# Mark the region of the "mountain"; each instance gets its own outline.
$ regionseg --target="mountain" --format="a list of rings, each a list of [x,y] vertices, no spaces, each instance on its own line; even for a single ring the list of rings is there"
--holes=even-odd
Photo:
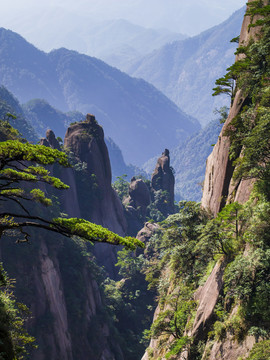
[[[21,111],[31,125],[35,130],[39,137],[43,137],[48,129],[53,129],[55,133],[60,134],[65,133],[69,124],[80,121],[84,118],[83,114],[77,111],[69,112],[65,113],[53,107],[47,102],[45,100],[37,99],[33,99],[22,105]],[[117,178],[119,176],[126,174],[128,179],[131,179],[134,175],[143,174],[144,171],[131,164],[127,165],[124,160],[123,155],[121,150],[111,138],[105,138],[106,145],[109,153],[112,171],[112,181],[114,182]],[[16,128],[16,122],[12,125]],[[26,136],[27,140],[30,137]],[[0,93],[0,99],[1,97],[1,91]]]
[[[19,131],[20,134],[29,141],[36,143],[38,140],[38,134],[35,130],[35,128],[31,126],[31,123],[27,117],[25,116],[24,111],[18,100],[13,96],[13,94],[8,91],[5,87],[1,86],[0,89],[0,120],[8,120],[9,124]],[[14,115],[17,118],[13,118]]]
[[[40,99],[33,99],[22,105],[23,111],[25,115],[29,121],[40,137],[44,136],[47,129],[53,129],[56,134],[64,134],[67,128],[70,123],[82,120],[84,117],[82,113],[74,111],[65,113],[58,110],[51,106],[47,101]]]
[[[145,27],[150,27],[154,29],[166,28],[174,32],[187,33],[191,35],[195,35],[210,27],[218,24],[228,17],[232,12],[245,5],[245,0],[229,0],[222,2],[219,0],[206,0],[202,1],[194,0],[169,0],[165,3],[164,0],[149,0],[146,2],[142,0],[134,0],[130,1],[122,0],[113,1],[109,0],[79,0],[75,3],[71,0],[59,1],[55,2],[42,0],[38,2],[34,0],[27,0],[26,4],[17,0],[16,5],[11,8],[8,4],[3,3],[0,16],[0,21],[2,25],[22,34],[32,41],[34,40],[27,37],[27,33],[32,33],[35,38],[46,38],[46,34],[39,34],[40,26],[47,22],[50,27],[56,31],[54,36],[59,37],[59,29],[64,33],[69,30],[70,36],[74,35],[73,30],[81,31],[77,26],[78,17],[82,18],[81,25],[83,29],[86,21],[90,24],[107,20],[124,19],[132,23]],[[68,19],[66,15],[68,11],[70,15]],[[38,17],[39,21],[35,21]],[[31,22],[32,26],[28,26]]]
[[[169,358],[179,360],[241,360],[268,360],[270,356],[270,317],[269,304],[270,290],[268,286],[270,273],[269,211],[270,207],[270,156],[269,138],[270,134],[270,91],[268,78],[270,67],[269,51],[270,17],[269,1],[260,2],[249,0],[248,11],[243,21],[236,61],[226,75],[231,79],[237,78],[231,109],[211,154],[207,160],[202,200],[201,204],[184,201],[179,204],[180,209],[179,213],[167,218],[159,229],[163,232],[160,243],[154,241],[156,234],[146,243],[146,257],[151,251],[155,254],[146,273],[151,280],[150,285],[156,285],[159,301],[149,333],[151,337],[150,343],[142,359],[147,360]]]
[[[206,165],[206,161],[212,150],[212,146],[217,142],[218,136],[222,127],[220,123],[219,119],[215,119],[197,133],[193,135],[178,146],[172,149],[171,150],[171,166],[173,167],[175,179],[175,194],[176,200],[200,201],[202,196],[202,189],[205,173]],[[158,157],[153,157],[142,166],[146,173],[150,174]]]
[[[231,39],[239,35],[244,11],[244,7],[236,12],[227,20],[221,24],[206,31],[197,36],[165,45],[160,49],[153,52],[131,66],[127,71],[130,75],[142,78],[151,83],[159,89],[187,113],[199,119],[200,123],[204,125],[210,122],[213,118],[213,110],[229,103],[229,99],[224,97],[213,98],[211,95],[216,79],[224,75],[226,69],[234,61],[235,44],[230,43]]]
[[[212,150],[212,145],[216,143],[222,126],[218,120],[214,120],[198,133],[187,140],[181,145],[172,150],[171,155],[172,163],[175,173],[176,184],[175,187],[175,192],[178,197],[182,199],[196,201],[200,201],[202,196],[202,188],[205,174],[206,160]]]
[[[0,35],[0,82],[16,95],[21,102],[26,102],[34,98],[45,99],[53,106],[63,111],[77,111],[95,114],[99,122],[103,126],[107,136],[111,137],[122,149],[125,160],[134,164],[139,165],[164,148],[175,145],[200,128],[198,121],[184,113],[171,101],[159,91],[143,80],[133,78],[95,58],[64,49],[55,50],[48,54],[39,50],[15,33],[1,28]]]
[[[47,51],[63,47],[77,51],[87,55],[97,57],[118,68],[122,69],[132,62],[170,42],[186,38],[187,36],[164,29],[153,29],[140,26],[123,19],[108,20],[98,21],[94,16],[90,22],[86,15],[80,14],[75,14],[67,10],[58,8],[45,8],[41,15],[39,11],[29,12],[22,17],[13,15],[8,22],[8,27],[16,30],[32,43],[42,50]],[[35,16],[39,18],[38,23],[33,28],[28,26]],[[57,30],[61,28],[60,32]]]

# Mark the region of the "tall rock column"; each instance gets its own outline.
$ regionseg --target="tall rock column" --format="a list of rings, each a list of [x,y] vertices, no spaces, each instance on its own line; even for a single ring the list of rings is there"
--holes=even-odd
[[[152,175],[151,183],[151,187],[154,194],[159,191],[166,192],[167,196],[166,205],[164,203],[164,209],[168,214],[174,212],[174,190],[175,180],[174,175],[172,169],[170,165],[170,161],[169,150],[166,148],[161,157],[157,161],[156,167]]]
[[[85,195],[80,196],[79,204],[81,209],[86,209],[87,215],[81,211],[82,216],[93,222],[102,226],[120,235],[124,235],[127,227],[122,204],[111,185],[111,178],[112,180],[110,161],[108,151],[104,139],[104,133],[102,128],[97,122],[94,115],[87,114],[85,121],[79,122],[72,125],[67,129],[64,142],[64,147],[72,152],[77,159],[87,165],[87,172],[89,176],[89,181],[93,181],[95,186],[92,191],[93,195],[89,200]],[[97,244],[95,247],[95,253],[98,259],[107,269],[112,276],[115,271],[114,265],[116,258],[114,251],[110,245],[106,244]],[[81,189],[77,187],[77,192],[80,194]]]

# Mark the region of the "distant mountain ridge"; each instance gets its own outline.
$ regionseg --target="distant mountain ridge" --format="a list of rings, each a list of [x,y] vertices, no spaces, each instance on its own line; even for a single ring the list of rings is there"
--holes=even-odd
[[[64,133],[65,134],[69,124],[75,122],[83,121],[85,116],[81,113],[76,111],[64,113],[52,107],[49,103],[44,100],[38,99],[34,99],[22,105],[21,111],[33,127],[40,138],[45,136],[46,131],[49,129],[53,129],[55,133],[60,134]],[[133,165],[126,165],[121,149],[117,146],[113,140],[105,137],[105,142],[109,152],[112,174],[112,183],[116,180],[118,176],[127,175],[127,179],[130,180],[134,175],[143,173],[143,170],[140,169]],[[1,100],[1,87],[0,89],[0,102]]]
[[[181,200],[200,201],[202,196],[202,190],[205,173],[206,163],[207,158],[210,154],[213,148],[212,147],[217,141],[222,126],[219,119],[215,119],[197,133],[192,136],[176,147],[171,149],[171,164],[174,170],[175,182],[175,195],[177,201]],[[157,156],[145,162],[143,169],[149,174],[151,173],[158,156]]]
[[[58,7],[47,7],[41,12],[36,9],[22,15],[10,15],[8,19],[2,19],[4,26],[8,23],[9,28],[23,35],[27,40],[46,52],[63,47],[83,53],[90,56],[94,56],[99,58],[114,66],[119,67],[119,61],[123,64],[129,60],[132,62],[169,42],[186,38],[187,36],[179,33],[170,31],[166,29],[147,28],[121,18],[109,20],[100,20],[92,16],[91,18],[82,12],[80,14]],[[39,19],[38,23],[33,27],[28,27],[35,17]]]
[[[1,28],[0,33],[0,83],[7,87],[22,103],[34,98],[45,99],[53,106],[63,111],[69,111],[77,110],[83,113],[93,113],[104,128],[105,133],[117,143],[123,152],[125,160],[136,165],[141,164],[164,148],[175,145],[200,128],[198,121],[182,111],[159,91],[143,80],[133,78],[95,58],[64,49],[55,50],[48,54],[39,50],[15,33]]]
[[[213,110],[229,103],[229,99],[225,97],[213,98],[211,95],[216,79],[224,75],[226,68],[232,64],[234,60],[235,44],[230,43],[231,39],[239,35],[245,8],[242,8],[237,11],[227,20],[221,24],[201,33],[200,35],[181,41],[177,41],[166,45],[140,60],[136,63],[131,65],[127,71],[130,75],[142,78],[151,83],[159,89],[187,113],[197,118],[203,126],[208,123],[214,118]]]

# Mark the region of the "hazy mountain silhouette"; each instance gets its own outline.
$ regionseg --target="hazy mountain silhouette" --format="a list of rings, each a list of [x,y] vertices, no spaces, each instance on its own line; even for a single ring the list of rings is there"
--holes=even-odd
[[[77,110],[83,113],[94,113],[98,121],[104,128],[106,136],[110,137],[119,145],[122,150],[126,161],[139,165],[166,147],[172,147],[195,131],[199,129],[198,121],[182,112],[178,107],[159,91],[143,80],[132,78],[116,69],[109,66],[102,61],[76,52],[64,49],[55,50],[48,54],[39,50],[15,33],[1,28],[0,33],[0,82],[16,95],[21,102],[26,102],[34,98],[46,99],[51,105],[63,111],[70,111]]]
[[[210,122],[214,118],[213,110],[229,103],[229,98],[216,97],[214,99],[211,95],[216,79],[225,74],[226,68],[232,64],[234,60],[234,54],[236,47],[236,43],[230,43],[231,39],[239,35],[241,27],[244,11],[244,7],[236,12],[226,21],[194,37],[168,44],[140,60],[127,70],[130,75],[142,78],[151,83],[158,88],[186,112],[195,117],[203,124]]]

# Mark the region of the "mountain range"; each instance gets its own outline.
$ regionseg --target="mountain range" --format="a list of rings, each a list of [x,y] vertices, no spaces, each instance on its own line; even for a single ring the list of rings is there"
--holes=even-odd
[[[53,106],[63,111],[76,111],[95,114],[100,124],[104,127],[105,133],[115,141],[123,152],[125,160],[138,166],[168,146],[175,146],[181,141],[200,128],[198,121],[180,110],[175,104],[159,91],[142,79],[135,79],[95,58],[80,54],[63,48],[47,53],[40,51],[17,34],[2,28],[0,32],[0,83],[5,86],[23,103],[35,98],[45,99]],[[56,133],[57,136],[63,136],[63,133]]]
[[[235,43],[230,43],[230,40],[238,36],[240,32],[244,11],[244,7],[234,13],[230,18],[221,24],[210,29],[194,37],[188,39],[167,44],[160,49],[156,50],[125,69],[130,75],[141,78],[151,83],[159,89],[187,113],[199,120],[202,125],[209,123],[214,118],[213,114],[213,110],[224,105],[229,105],[229,101],[228,97],[223,97],[213,98],[211,95],[216,79],[224,75],[227,69],[234,61],[234,54],[236,47]]]

